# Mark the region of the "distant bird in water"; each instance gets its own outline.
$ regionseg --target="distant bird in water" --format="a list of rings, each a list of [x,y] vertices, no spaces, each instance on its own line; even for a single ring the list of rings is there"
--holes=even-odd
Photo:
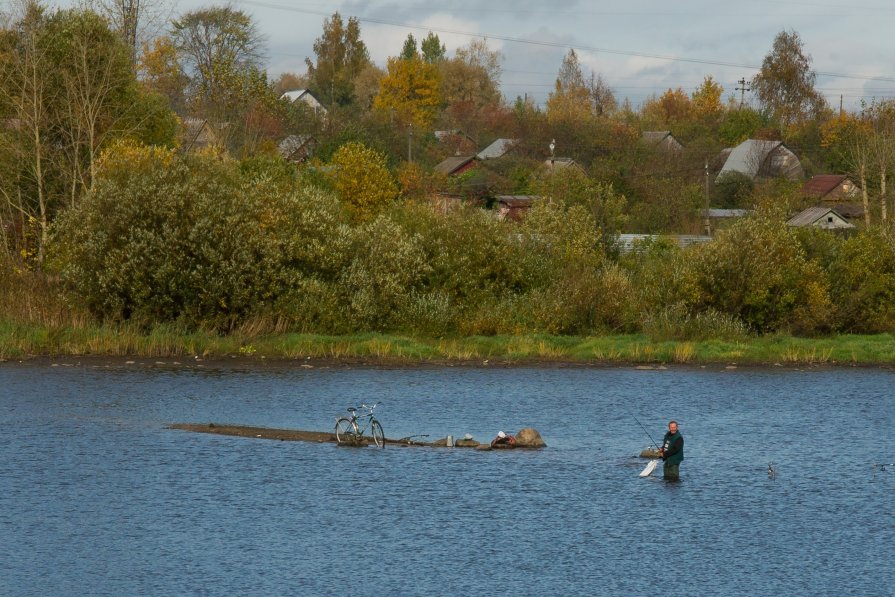
[[[768,475],[769,478],[774,479],[776,478],[777,472],[773,465],[773,463],[768,463],[768,467],[767,471]]]

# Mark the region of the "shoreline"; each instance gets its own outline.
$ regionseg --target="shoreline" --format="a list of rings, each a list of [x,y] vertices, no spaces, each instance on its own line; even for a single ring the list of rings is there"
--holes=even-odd
[[[700,370],[722,372],[765,370],[796,371],[811,370],[815,371],[853,369],[895,369],[893,363],[775,363],[765,362],[725,363],[721,362],[653,363],[609,361],[568,361],[529,359],[507,360],[414,360],[341,358],[337,359],[319,358],[251,357],[231,355],[199,358],[151,358],[91,354],[87,355],[33,355],[18,359],[0,359],[0,367],[11,366],[63,367],[101,369],[139,369],[217,371],[241,371],[313,369],[374,369],[383,370],[488,369],[630,369],[648,372],[659,372],[675,370]]]
[[[654,339],[641,334],[589,336],[522,335],[518,336],[427,337],[378,333],[366,333],[339,336],[291,333],[264,335],[233,334],[224,336],[203,332],[187,332],[163,326],[146,331],[127,326],[52,327],[0,321],[0,362],[56,362],[63,365],[81,361],[92,364],[191,367],[371,367],[380,368],[457,367],[536,367],[551,368],[640,367],[653,369],[674,366],[718,368],[895,367],[895,338],[890,334],[866,335],[843,335],[813,338],[785,336],[760,336],[737,339],[679,340]]]

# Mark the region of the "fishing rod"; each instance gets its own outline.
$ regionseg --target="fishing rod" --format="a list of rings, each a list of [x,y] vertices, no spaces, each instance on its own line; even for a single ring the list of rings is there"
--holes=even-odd
[[[636,418],[633,413],[629,413],[647,435],[657,450],[660,450],[659,446],[642,423]]]

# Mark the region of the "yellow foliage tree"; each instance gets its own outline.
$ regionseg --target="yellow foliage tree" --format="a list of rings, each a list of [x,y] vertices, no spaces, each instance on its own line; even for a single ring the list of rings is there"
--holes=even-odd
[[[393,112],[402,122],[411,123],[416,127],[428,129],[435,117],[441,102],[439,71],[436,65],[424,61],[418,54],[408,59],[393,57],[388,59],[386,75],[381,79],[379,91],[374,100],[374,109],[389,115]]]
[[[703,83],[693,92],[691,105],[694,113],[699,117],[704,118],[717,116],[723,112],[723,106],[721,98],[725,88],[715,81],[711,75],[707,75],[704,79]]]
[[[550,93],[547,102],[547,114],[550,121],[583,122],[590,118],[593,110],[591,95],[584,78],[577,55],[573,49],[564,58],[555,83],[554,91]]]
[[[393,178],[387,167],[384,155],[358,142],[350,142],[341,146],[332,157],[331,164],[333,168],[329,175],[336,191],[357,220],[368,220],[396,198],[398,190]]]

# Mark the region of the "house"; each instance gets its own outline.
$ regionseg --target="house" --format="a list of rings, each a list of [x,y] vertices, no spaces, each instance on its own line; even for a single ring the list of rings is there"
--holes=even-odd
[[[707,209],[700,210],[701,217],[708,217],[714,219],[732,219],[744,217],[750,214],[753,210],[745,209],[731,209],[712,208],[705,210]]]
[[[281,99],[287,99],[293,104],[298,101],[302,101],[311,108],[316,116],[326,116],[327,110],[319,100],[307,89],[299,89],[297,90],[287,91],[282,94]]]
[[[646,242],[662,239],[668,239],[680,248],[684,248],[694,245],[707,243],[713,240],[712,236],[702,235],[667,235],[645,234],[618,234],[615,240],[615,245],[622,254],[640,251]]]
[[[831,208],[822,206],[816,206],[807,208],[787,221],[787,225],[795,227],[809,227],[811,226],[831,230],[842,230],[855,229],[854,225],[846,221],[844,217],[835,210]]]
[[[317,144],[316,139],[308,135],[289,135],[278,144],[278,151],[285,161],[296,163],[300,163],[305,161],[310,158]]]
[[[745,175],[751,179],[784,177],[790,180],[800,180],[804,175],[803,169],[797,156],[782,141],[760,140],[750,139],[733,148],[729,153],[718,175],[717,180],[730,172],[738,172]]]
[[[180,151],[185,152],[193,151],[213,146],[218,146],[222,145],[222,140],[221,129],[227,126],[225,124],[217,129],[205,119],[197,118],[184,118],[181,122],[180,139],[181,137]]]
[[[522,221],[530,208],[541,197],[526,195],[499,195],[496,197],[497,217],[501,220],[510,220],[516,222]]]
[[[461,174],[469,170],[475,166],[476,158],[475,154],[465,156],[452,156],[447,158],[438,164],[433,169],[434,172],[442,174],[446,176],[453,176]]]
[[[467,154],[475,152],[475,143],[472,138],[460,129],[453,129],[451,130],[440,130],[433,133],[437,143],[452,149],[455,155]]]
[[[501,138],[496,140],[487,147],[478,153],[476,157],[480,160],[498,159],[505,155],[518,143],[519,139],[511,139]]]
[[[553,172],[575,171],[587,177],[586,171],[572,158],[549,158],[544,161],[544,166],[548,171]]]
[[[859,191],[858,187],[848,176],[842,175],[823,174],[814,176],[804,184],[801,190],[802,195],[818,201],[848,201],[857,198]]]
[[[679,151],[683,149],[684,145],[672,135],[671,131],[647,131],[642,133],[641,138],[644,143],[655,147],[660,150],[667,151]]]

